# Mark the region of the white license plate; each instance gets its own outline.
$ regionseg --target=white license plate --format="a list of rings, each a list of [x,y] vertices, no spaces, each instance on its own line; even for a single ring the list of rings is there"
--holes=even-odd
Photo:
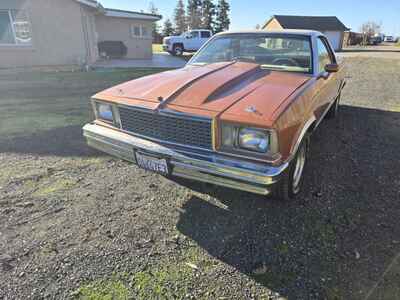
[[[136,152],[136,160],[139,167],[144,169],[158,173],[165,175],[169,175],[168,165],[166,159],[160,159],[149,156]]]

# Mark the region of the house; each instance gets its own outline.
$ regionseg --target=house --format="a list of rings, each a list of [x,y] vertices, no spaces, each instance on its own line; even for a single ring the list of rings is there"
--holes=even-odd
[[[315,30],[320,32],[324,34],[328,39],[335,50],[341,50],[343,46],[344,32],[349,30],[337,17],[333,16],[300,16],[278,15],[274,15],[266,22],[262,29],[267,30],[288,29],[292,29]]]
[[[152,58],[152,26],[153,22],[160,20],[161,16],[139,12],[117,10],[105,8],[95,0],[0,0],[0,68],[35,66],[68,65],[80,65],[91,64],[99,59],[98,42],[105,41],[122,41],[127,49],[126,58],[139,59]]]

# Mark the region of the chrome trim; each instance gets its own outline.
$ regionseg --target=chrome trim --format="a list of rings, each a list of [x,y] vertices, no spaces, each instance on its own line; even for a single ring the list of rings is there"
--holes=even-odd
[[[277,153],[272,153],[269,151],[265,153],[247,150],[238,146],[232,145],[232,147],[224,146],[220,145],[220,148],[216,151],[221,154],[230,156],[238,158],[249,159],[250,156],[252,160],[267,163],[273,164],[277,162],[281,159],[281,155],[279,152],[279,148]],[[263,128],[250,126],[248,127],[236,123],[224,122],[226,123],[220,122],[217,130],[218,130],[221,144],[222,130],[222,126],[226,124],[228,125],[237,127],[238,129],[235,143],[237,143],[238,136],[240,128],[245,128],[263,131],[268,133],[271,139],[270,140],[274,139],[274,142],[278,143],[276,130],[272,128]]]
[[[264,163],[257,163],[234,159],[214,153],[204,159],[194,158],[197,154],[183,153],[179,151],[151,141],[132,136],[121,131],[95,124],[88,124],[84,126],[83,131],[89,146],[118,157],[135,163],[134,154],[134,149],[143,151],[150,154],[167,158],[172,168],[172,176],[187,178],[255,193],[266,195],[271,192],[271,185],[279,181],[281,175],[288,166],[288,162],[279,166],[271,166]]]
[[[94,114],[96,119],[109,125],[112,125],[121,128],[121,122],[119,112],[117,106],[112,102],[104,101],[95,99],[91,99],[91,103]],[[110,106],[112,111],[113,117],[113,121],[106,120],[99,117],[98,112],[98,105],[96,104],[105,104]]]
[[[209,152],[213,152],[213,150],[212,149],[204,148],[193,146],[171,142],[154,138],[153,138],[128,131],[122,129],[122,126],[121,128],[121,132],[123,132],[132,136],[146,139],[152,141],[167,145],[176,146],[178,146],[192,149],[197,150]]]
[[[308,130],[311,126],[316,120],[315,116],[313,115],[305,124],[302,129],[300,134],[296,142],[292,147],[289,158],[288,157],[287,162],[290,162],[293,158],[297,152],[298,149],[302,141]]]
[[[119,110],[119,107],[125,107],[123,108],[139,111],[144,111],[148,113],[161,114],[167,116],[172,116],[177,118],[184,119],[199,121],[208,121],[211,125],[212,147],[213,145],[213,139],[214,139],[212,126],[213,120],[212,118],[183,113],[174,111],[169,109],[155,110],[135,106],[131,106],[122,104],[119,104],[116,106]],[[156,142],[164,144],[174,146],[178,146],[198,150],[202,151],[213,152],[213,149],[204,148],[185,144],[176,143],[164,140],[154,138],[139,134],[134,132],[128,131],[123,129],[122,122],[120,121],[121,126],[120,127],[121,131],[130,135],[138,137],[143,138]]]
[[[212,122],[212,118],[197,115],[193,114],[179,112],[168,108],[158,109],[153,110],[146,107],[136,106],[121,104],[118,103],[116,106],[119,107],[117,108],[122,107],[128,109],[148,112],[146,113],[160,114],[168,116],[172,116],[177,118],[203,121],[207,121]]]
[[[339,96],[340,95],[336,96],[334,100],[332,101],[331,102],[322,114],[320,118],[317,122],[315,126],[314,130],[319,126],[324,119],[326,115],[329,111],[330,109],[335,103]]]

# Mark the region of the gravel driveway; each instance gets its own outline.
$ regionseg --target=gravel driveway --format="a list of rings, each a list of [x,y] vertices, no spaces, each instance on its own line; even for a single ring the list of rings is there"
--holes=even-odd
[[[17,106],[9,99],[26,96],[26,105],[50,91],[57,97],[69,98],[62,107],[65,113],[42,113],[48,127],[39,126],[32,121],[27,122],[23,130],[0,138],[0,285],[0,299],[164,299],[210,299],[400,299],[400,293],[400,200],[400,61],[387,59],[353,58],[346,60],[348,68],[348,84],[343,94],[338,120],[324,122],[312,138],[311,159],[307,165],[305,189],[296,202],[286,203],[273,199],[183,180],[173,181],[139,169],[135,166],[88,149],[81,136],[81,124],[91,117],[87,114],[80,115],[88,106],[84,96],[110,85],[110,78],[92,86],[79,80],[53,78],[44,84],[45,76],[24,82],[25,89],[16,89],[21,82],[0,85],[0,109],[2,113],[31,114],[24,106]],[[44,112],[53,104],[49,99],[45,106],[36,109]],[[0,125],[13,127],[10,120]],[[59,127],[60,118],[65,125]]]

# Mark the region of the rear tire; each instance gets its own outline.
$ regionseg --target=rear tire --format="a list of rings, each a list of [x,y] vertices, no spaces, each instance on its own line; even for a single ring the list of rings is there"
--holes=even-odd
[[[307,158],[309,140],[309,136],[306,136],[301,143],[298,149],[294,159],[290,163],[288,169],[285,171],[280,180],[277,184],[274,196],[281,200],[289,201],[296,197],[300,193],[303,181],[303,176]]]

